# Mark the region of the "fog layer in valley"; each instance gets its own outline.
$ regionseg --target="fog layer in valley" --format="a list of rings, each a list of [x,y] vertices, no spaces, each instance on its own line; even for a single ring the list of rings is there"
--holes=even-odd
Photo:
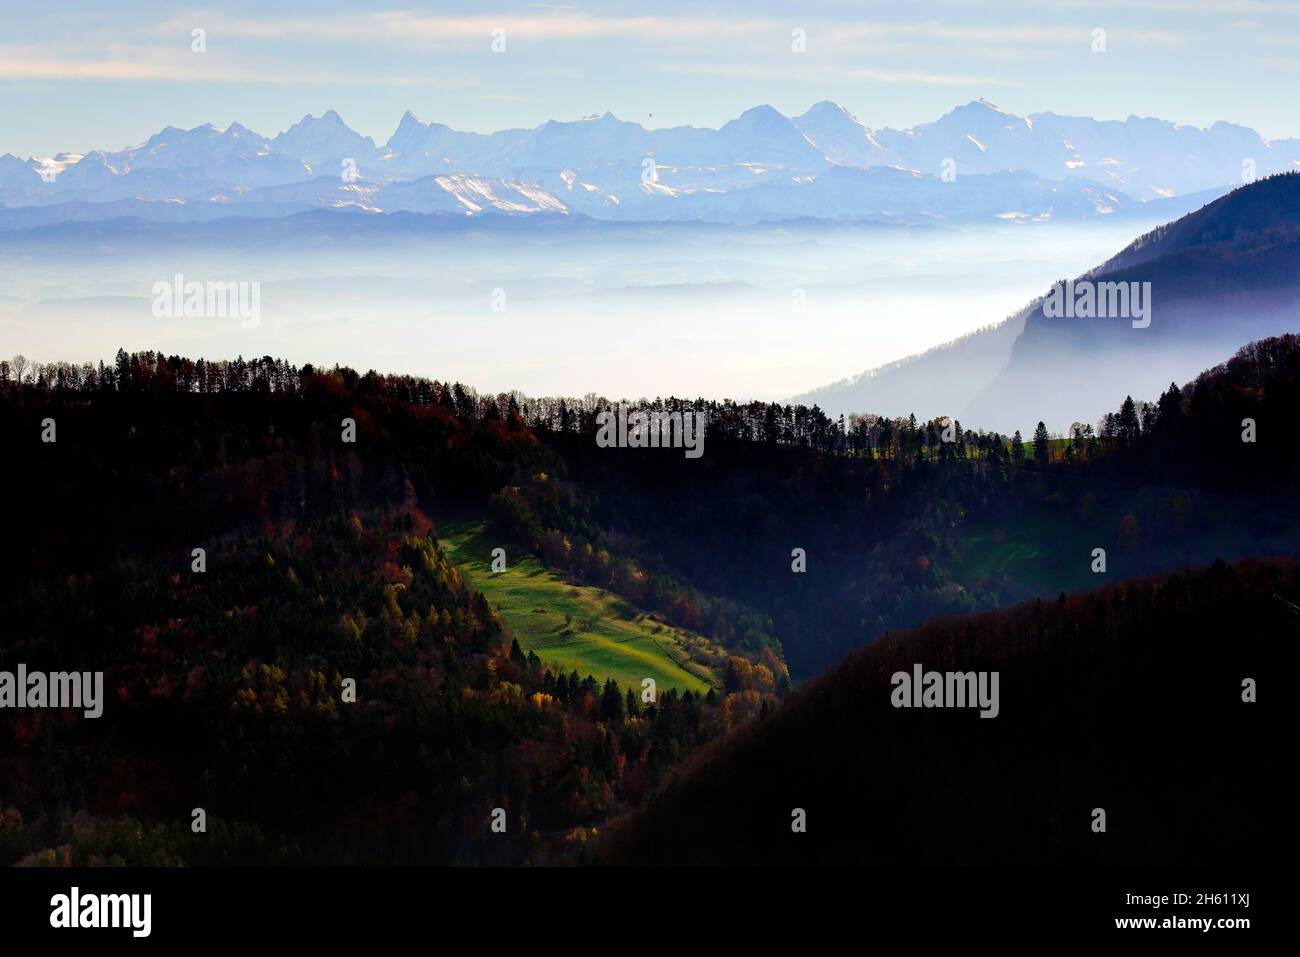
[[[235,220],[204,224],[74,224],[0,236],[0,336],[6,356],[19,351],[36,360],[108,361],[119,347],[215,357],[262,355],[459,380],[483,390],[630,397],[664,395],[782,399],[908,356],[1008,317],[1058,279],[1082,272],[1109,257],[1151,224],[1130,221],[1107,225],[1008,224],[1002,228],[956,229],[805,223],[741,227],[698,224],[623,225],[591,223],[399,219],[319,213],[271,223]],[[155,316],[155,284],[175,282],[178,273],[184,281],[260,283],[257,324],[231,316]],[[905,415],[913,408],[879,408],[860,410]]]

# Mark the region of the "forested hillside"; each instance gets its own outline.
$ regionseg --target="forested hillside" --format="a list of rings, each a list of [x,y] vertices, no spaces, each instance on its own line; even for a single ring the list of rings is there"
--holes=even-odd
[[[0,668],[102,671],[106,698],[102,717],[90,719],[73,710],[7,710],[0,731],[0,863],[419,863],[565,860],[611,812],[640,800],[691,748],[774,707],[787,678],[779,656],[723,658],[726,688],[654,689],[548,665],[513,639],[512,629],[449,561],[425,506],[432,501],[486,501],[488,492],[545,466],[547,453],[518,416],[480,415],[463,389],[442,391],[450,408],[349,370],[292,369],[276,361],[213,363],[122,354],[112,369],[44,369],[20,386],[5,362],[0,428],[25,451],[4,476],[14,547],[5,552],[0,614],[7,626]],[[343,418],[355,421],[357,442],[342,442]],[[194,809],[204,810],[207,831],[192,830]]]
[[[689,405],[710,417],[706,453],[697,461],[647,448],[609,453],[596,447],[585,409],[576,417],[563,402],[549,420],[543,407],[536,433],[564,459],[565,471],[505,491],[494,500],[504,530],[571,572],[624,592],[684,625],[710,633],[716,629],[696,614],[720,607],[718,599],[675,606],[678,581],[757,613],[738,619],[751,625],[736,637],[749,648],[768,640],[764,616],[796,675],[813,675],[871,639],[934,617],[1007,606],[1026,598],[1094,588],[1109,581],[1253,555],[1294,555],[1300,547],[1300,511],[1293,506],[1300,473],[1283,425],[1300,409],[1300,338],[1287,336],[1246,346],[1229,363],[1147,402],[1126,397],[1094,427],[1079,423],[1065,439],[966,431],[959,422],[870,415],[832,422],[815,408],[697,402]],[[651,574],[643,582],[619,582],[583,557],[604,551],[635,556]],[[804,549],[807,572],[793,572],[792,550]],[[1093,567],[1096,548],[1107,551],[1104,573]],[[1254,420],[1253,441],[1243,441],[1245,418]]]
[[[6,862],[570,861],[611,816],[636,811],[699,747],[750,725],[797,721],[781,703],[792,687],[874,640],[943,616],[966,616],[1041,598],[1002,617],[963,618],[926,626],[941,644],[968,635],[960,653],[1006,660],[1008,696],[1018,668],[1038,687],[1083,687],[1089,667],[1102,688],[1163,667],[1152,687],[1170,704],[1178,682],[1216,696],[1200,669],[1239,620],[1247,636],[1223,646],[1230,678],[1266,664],[1277,594],[1296,604],[1290,565],[1115,587],[1088,598],[1061,596],[1216,560],[1296,555],[1298,467],[1285,430],[1300,406],[1300,339],[1288,336],[1249,345],[1223,365],[1148,402],[1126,399],[1096,427],[1078,425],[1067,438],[973,432],[952,421],[869,415],[831,421],[815,407],[668,399],[644,406],[706,416],[704,455],[691,459],[679,449],[602,449],[594,439],[604,400],[479,395],[459,384],[258,360],[219,362],[121,352],[111,367],[0,361],[0,427],[16,454],[4,477],[9,547],[0,552],[0,617],[8,629],[0,668],[103,671],[108,699],[102,719],[36,709],[7,713],[0,729],[0,852]],[[848,710],[813,754],[856,754],[863,716]],[[636,656],[681,673],[645,696]],[[469,515],[476,532],[443,541],[432,515]],[[1155,712],[1131,712],[1103,731],[1158,722]],[[489,545],[508,556],[510,575],[494,580]],[[1039,713],[1076,736],[1078,716]],[[1155,644],[1109,644],[1147,627]],[[1189,661],[1162,664],[1186,634]],[[211,823],[202,839],[189,826],[198,807]],[[490,603],[466,575],[468,570],[498,597]],[[893,637],[864,654],[891,655]]]
[[[1296,672],[1300,633],[1300,573],[1295,565],[1247,563],[1146,580],[966,618],[939,620],[864,648],[793,697],[780,711],[697,755],[659,800],[604,832],[593,859],[641,865],[838,865],[903,869],[951,866],[1211,865],[1248,872],[1262,865],[1290,866],[1296,845],[1293,828],[1279,829],[1287,793],[1285,761],[1300,712]],[[895,708],[893,674],[925,671],[998,672],[1000,708],[990,721],[971,708]]]

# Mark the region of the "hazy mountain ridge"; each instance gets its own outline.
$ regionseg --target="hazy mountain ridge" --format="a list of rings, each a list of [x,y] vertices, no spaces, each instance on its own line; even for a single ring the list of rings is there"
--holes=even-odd
[[[1079,278],[1088,280],[1152,284],[1152,322],[1149,328],[1134,329],[1129,319],[1063,319],[1046,317],[1039,298],[1003,322],[905,360],[799,395],[795,401],[815,401],[830,413],[873,412],[886,414],[955,415],[968,427],[1029,430],[1038,416],[1061,433],[1074,421],[1089,422],[1106,410],[1110,392],[1151,399],[1171,381],[1181,381],[1248,341],[1297,330],[1300,323],[1300,174],[1285,174],[1252,183],[1147,234]]]
[[[899,360],[794,397],[791,402],[817,405],[833,415],[851,412],[876,412],[887,414],[904,409],[926,417],[930,409],[964,408],[973,392],[982,388],[1006,367],[1015,339],[1023,332],[1026,308],[1002,321],[916,355]]]
[[[1242,180],[1248,162],[1258,175],[1300,168],[1300,139],[1268,141],[1250,129],[1220,122],[1204,130],[1159,120],[1130,117],[1122,122],[1041,113],[1017,118],[980,99],[908,130],[872,129],[838,105],[826,100],[791,118],[766,105],[754,107],[716,130],[686,126],[651,130],[610,114],[488,134],[458,131],[407,112],[384,146],[352,130],[334,110],[306,117],[270,139],[235,122],[222,130],[208,123],[186,131],[169,125],[136,147],[47,157],[0,156],[0,202],[9,207],[127,200],[231,205],[266,202],[265,190],[294,192],[313,205],[349,205],[386,211],[434,208],[515,213],[565,209],[603,218],[763,220],[810,214],[824,218],[904,216],[916,221],[1110,215],[1146,201],[1227,187]],[[424,180],[432,185],[420,202],[390,185]],[[998,176],[974,190],[961,186],[971,176]],[[458,176],[477,184],[468,191],[443,181]]]
[[[1048,317],[1040,302],[1026,315],[1025,328],[1015,342],[1006,369],[965,409],[968,418],[1006,429],[1014,424],[1008,413],[1030,396],[1052,427],[1062,431],[1074,420],[1091,421],[1104,410],[1099,391],[1122,392],[1138,398],[1153,398],[1172,381],[1181,381],[1247,342],[1298,330],[1300,320],[1300,174],[1286,174],[1247,186],[1164,229],[1155,239],[1144,237],[1083,278],[1097,283],[1150,284],[1150,327],[1138,329],[1129,318],[1068,319]]]

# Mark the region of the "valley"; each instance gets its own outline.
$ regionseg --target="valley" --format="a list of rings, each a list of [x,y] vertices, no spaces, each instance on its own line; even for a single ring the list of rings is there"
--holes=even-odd
[[[1297,858],[1290,775],[1300,692],[1300,132],[1293,103],[1300,25],[1297,0],[1170,0],[903,4],[457,1],[429,4],[231,0],[212,6],[78,1],[0,9],[0,504],[0,912],[18,949],[79,928],[89,945],[146,936],[165,948],[376,950],[397,929],[506,949],[535,949],[567,923],[590,939],[663,949],[705,937],[733,950],[774,947],[774,923],[815,949],[817,938],[1053,948],[1179,929],[1238,948],[1279,925]],[[726,882],[758,887],[739,908],[717,891]]]

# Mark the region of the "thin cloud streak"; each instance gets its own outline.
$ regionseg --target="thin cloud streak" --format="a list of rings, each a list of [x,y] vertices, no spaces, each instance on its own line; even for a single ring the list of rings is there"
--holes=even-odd
[[[870,68],[838,68],[826,66],[812,66],[792,70],[789,65],[774,63],[770,65],[736,64],[660,63],[652,67],[656,72],[684,76],[714,76],[751,79],[781,77],[790,77],[808,82],[833,77],[897,84],[952,85],[1006,85],[1004,81],[989,76],[933,73],[917,71]]]
[[[383,85],[427,85],[449,89],[462,89],[478,85],[470,80],[453,80],[417,75],[376,75],[368,73],[345,73],[323,69],[304,70],[300,67],[270,69],[252,64],[233,65],[226,59],[203,54],[165,50],[155,47],[115,50],[102,57],[62,55],[56,51],[25,47],[0,47],[0,79],[43,80],[89,80],[135,82],[163,80],[185,83],[215,83],[297,85],[321,85],[365,83]]]
[[[156,27],[156,35],[184,35],[196,25],[203,25],[212,37],[346,41],[370,40],[405,45],[444,41],[475,41],[487,48],[495,30],[504,29],[508,38],[590,40],[618,38],[689,41],[715,46],[721,37],[770,35],[787,43],[795,26],[806,30],[810,43],[840,44],[847,41],[909,39],[939,42],[1070,45],[1090,38],[1091,25],[1044,27],[1013,24],[993,27],[943,23],[935,20],[906,22],[872,21],[837,22],[795,15],[784,19],[759,18],[741,19],[652,16],[628,17],[600,17],[587,14],[443,16],[404,11],[388,11],[313,18],[252,19],[196,14],[173,18]],[[1135,45],[1174,47],[1183,43],[1180,34],[1158,30],[1124,30],[1124,36]]]

